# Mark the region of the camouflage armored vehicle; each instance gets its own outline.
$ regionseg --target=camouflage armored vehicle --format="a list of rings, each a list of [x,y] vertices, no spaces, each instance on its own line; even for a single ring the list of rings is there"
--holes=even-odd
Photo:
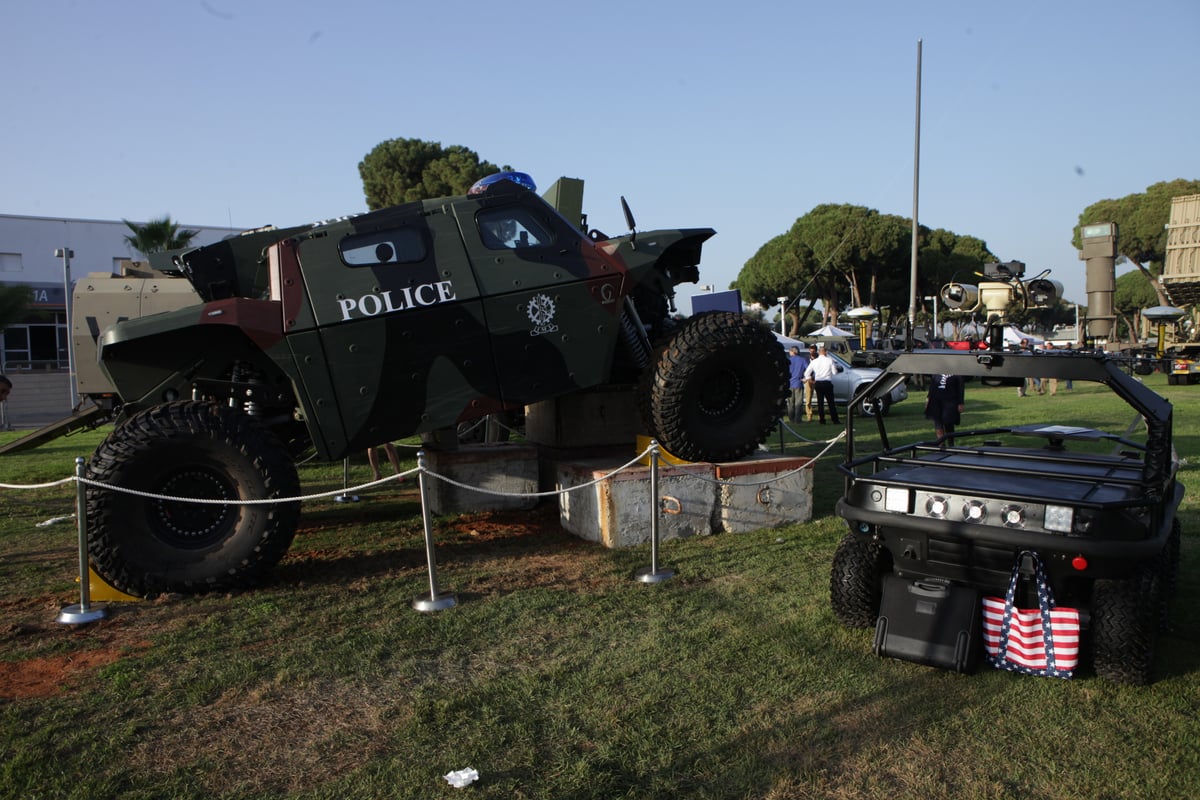
[[[612,238],[577,225],[536,194],[527,176],[512,173],[481,183],[465,196],[425,200],[314,225],[252,231],[208,246],[173,253],[168,268],[182,273],[199,294],[199,305],[115,323],[99,337],[99,363],[122,399],[118,424],[88,465],[88,478],[161,498],[91,486],[87,499],[90,551],[95,569],[115,586],[136,595],[250,585],[274,565],[290,545],[300,508],[297,501],[231,505],[161,499],[181,497],[244,501],[294,497],[300,493],[294,460],[311,451],[325,461],[409,435],[452,428],[466,421],[601,384],[629,386],[650,434],[675,455],[692,460],[734,460],[757,448],[781,416],[787,384],[787,362],[770,332],[734,313],[711,313],[674,323],[674,286],[697,280],[702,243],[715,233],[709,228],[636,232],[624,201],[630,233]]]
[[[971,651],[983,649],[978,627],[969,635],[971,620],[979,621],[979,596],[1004,596],[1020,552],[1037,552],[1058,606],[1077,608],[1096,674],[1116,682],[1139,684],[1152,681],[1157,637],[1178,581],[1180,533],[1177,511],[1185,489],[1177,482],[1171,404],[1126,372],[1107,354],[1060,351],[1047,353],[935,350],[901,354],[862,395],[876,397],[910,375],[957,375],[976,378],[1054,378],[1075,383],[1072,392],[1058,391],[1054,421],[957,430],[940,439],[896,444],[889,440],[883,416],[877,414],[878,436],[848,425],[844,493],[836,508],[850,528],[835,553],[830,585],[833,614],[847,627],[876,627],[891,587],[898,594],[964,589],[963,626],[944,626],[955,669],[970,662]],[[932,637],[909,650],[920,662],[945,644]],[[1035,584],[1024,580],[1018,607],[1038,608]],[[876,651],[884,630],[876,629]],[[924,614],[936,604],[928,599]]]

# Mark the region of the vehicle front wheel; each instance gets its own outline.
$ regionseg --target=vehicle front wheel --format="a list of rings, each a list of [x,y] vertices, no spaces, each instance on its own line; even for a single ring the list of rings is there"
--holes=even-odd
[[[785,410],[789,370],[788,360],[774,335],[740,314],[718,311],[695,316],[669,340],[638,386],[643,395],[638,402],[648,428],[669,453],[689,461],[733,461],[749,454],[774,430]]]
[[[831,606],[834,614],[841,624],[850,628],[871,628],[875,626],[880,607],[883,575],[890,570],[887,554],[879,542],[854,533],[847,533],[837,547],[833,561],[830,583]]]
[[[164,592],[194,592],[251,586],[276,564],[291,544],[299,514],[299,501],[244,505],[188,502],[140,496],[121,489],[168,497],[239,501],[298,496],[299,482],[294,463],[276,437],[250,417],[225,405],[189,401],[168,404],[145,410],[117,427],[99,447],[87,468],[87,478],[113,488],[89,485],[86,494],[89,553],[97,574],[131,596],[151,596]]]

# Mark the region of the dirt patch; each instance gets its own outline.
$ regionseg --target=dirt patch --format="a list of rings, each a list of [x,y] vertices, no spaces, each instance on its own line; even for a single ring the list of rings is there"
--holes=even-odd
[[[186,600],[172,594],[148,603],[129,604],[130,614],[122,613],[124,604],[115,604],[113,617],[85,626],[65,626],[53,621],[66,600],[50,596],[0,600],[0,620],[12,620],[0,627],[0,645],[11,654],[22,651],[28,656],[18,661],[0,662],[0,699],[48,698],[84,685],[91,673],[149,645],[150,633],[193,623],[196,612]],[[548,504],[532,510],[480,512],[437,521],[435,541],[438,559],[452,575],[455,563],[472,563],[472,577],[463,576],[453,589],[483,595],[505,594],[533,587],[575,587],[582,591],[616,580],[607,567],[603,549],[566,533],[559,524],[557,508]],[[423,549],[410,546],[364,552],[351,548],[293,548],[276,569],[268,586],[294,585],[302,592],[306,583],[339,585],[351,590],[380,576],[394,576],[426,569]]]
[[[111,647],[49,657],[38,657],[16,662],[4,663],[0,668],[0,698],[9,699],[42,698],[53,696],[69,688],[93,670],[116,661],[123,656],[123,649]]]

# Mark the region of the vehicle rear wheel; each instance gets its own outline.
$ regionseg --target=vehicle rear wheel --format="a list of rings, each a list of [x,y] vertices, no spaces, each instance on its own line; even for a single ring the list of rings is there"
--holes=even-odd
[[[830,583],[830,596],[833,613],[842,625],[851,628],[873,628],[879,615],[883,576],[890,568],[886,552],[879,542],[854,533],[847,533],[838,545],[833,561]]]
[[[294,537],[300,502],[249,505],[201,504],[144,497],[115,489],[88,486],[86,496],[89,553],[96,572],[122,591],[141,597],[166,592],[195,592],[252,586],[280,560]],[[296,496],[300,487],[294,464],[277,438],[244,413],[213,403],[177,402],[145,410],[117,427],[99,447],[87,468],[87,478],[115,487],[163,496],[234,500],[246,500]]]
[[[1160,619],[1162,585],[1157,565],[1143,566],[1130,578],[1118,580],[1097,580],[1093,588],[1092,609],[1092,632],[1094,668],[1099,677],[1121,684],[1146,685],[1152,681],[1157,633]]]
[[[655,362],[648,367],[651,374],[639,384],[644,396],[637,401],[650,430],[667,452],[689,461],[734,461],[754,451],[774,429],[785,410],[788,387],[788,361],[773,334],[737,313],[717,312],[695,316],[671,338]]]

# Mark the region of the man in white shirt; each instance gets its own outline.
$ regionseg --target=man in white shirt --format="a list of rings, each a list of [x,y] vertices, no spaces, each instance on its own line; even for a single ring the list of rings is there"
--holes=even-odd
[[[818,353],[804,373],[807,380],[813,381],[814,393],[816,400],[820,425],[825,423],[825,405],[828,401],[831,419],[834,424],[840,424],[835,404],[832,380],[837,371],[837,366],[831,357],[827,354],[824,343],[818,343]]]

